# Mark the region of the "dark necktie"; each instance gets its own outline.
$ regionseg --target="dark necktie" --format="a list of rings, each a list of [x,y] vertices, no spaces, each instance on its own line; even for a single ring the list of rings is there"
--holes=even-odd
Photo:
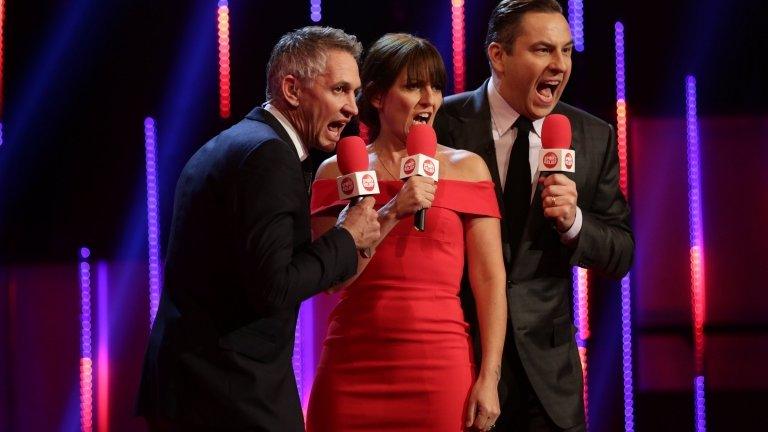
[[[521,115],[512,127],[517,128],[517,134],[511,152],[507,172],[503,197],[505,210],[505,215],[507,226],[510,257],[510,265],[514,262],[524,229],[530,206],[531,180],[529,157],[529,134],[533,127],[531,121]]]

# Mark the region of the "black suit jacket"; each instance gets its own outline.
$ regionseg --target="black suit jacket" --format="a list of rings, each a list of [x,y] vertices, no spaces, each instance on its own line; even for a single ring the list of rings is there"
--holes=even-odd
[[[558,103],[554,112],[566,115],[570,120],[573,132],[572,148],[576,151],[576,173],[567,175],[577,184],[578,203],[583,215],[583,224],[574,249],[563,245],[553,225],[543,217],[539,186],[533,200],[515,262],[510,262],[511,257],[506,236],[506,224],[502,223],[504,250],[508,276],[507,291],[509,314],[508,334],[514,341],[526,374],[542,404],[557,425],[564,428],[583,422],[582,372],[574,335],[572,308],[572,266],[577,265],[615,277],[621,277],[629,270],[634,252],[634,239],[628,223],[629,210],[618,186],[618,159],[614,132],[609,124],[564,103]],[[434,122],[440,143],[452,147],[470,150],[484,157],[495,183],[500,209],[504,209],[501,185],[495,153],[486,81],[478,90],[447,97]],[[471,322],[474,307],[465,305],[465,310]],[[500,391],[502,398],[507,394],[503,376]]]
[[[299,302],[354,274],[358,263],[353,237],[344,229],[334,229],[311,243],[308,186],[295,148],[276,118],[259,107],[240,122],[208,142],[186,163],[177,185],[172,226],[165,269],[164,290],[146,354],[138,404],[138,413],[151,418],[168,418],[186,426],[209,430],[304,431],[303,420],[291,361]]]

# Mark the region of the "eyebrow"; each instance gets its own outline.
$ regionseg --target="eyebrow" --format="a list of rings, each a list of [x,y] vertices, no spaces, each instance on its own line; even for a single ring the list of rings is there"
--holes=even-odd
[[[541,40],[543,41],[538,41],[532,44],[532,46],[535,46],[542,45],[548,48],[555,48],[555,44],[545,41]],[[572,47],[574,46],[574,42],[575,41],[571,40],[562,46],[566,47]]]

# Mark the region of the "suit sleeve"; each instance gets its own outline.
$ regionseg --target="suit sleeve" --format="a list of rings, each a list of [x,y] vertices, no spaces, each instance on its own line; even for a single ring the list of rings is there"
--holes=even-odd
[[[634,239],[629,223],[629,208],[618,184],[619,168],[616,140],[613,128],[608,124],[609,132],[605,146],[601,169],[592,204],[589,208],[582,208],[583,223],[576,248],[571,259],[571,264],[596,270],[611,277],[620,278],[628,272],[633,259],[634,249]]]
[[[249,298],[258,306],[291,307],[338,282],[354,275],[357,268],[357,254],[353,238],[346,230],[340,228],[332,229],[315,241],[307,244],[298,250],[294,250],[294,225],[298,217],[309,219],[309,209],[301,206],[308,206],[303,175],[296,161],[296,157],[285,144],[279,141],[268,141],[250,153],[240,167],[239,190],[244,230],[246,234],[244,260],[240,268],[245,274],[249,289]]]

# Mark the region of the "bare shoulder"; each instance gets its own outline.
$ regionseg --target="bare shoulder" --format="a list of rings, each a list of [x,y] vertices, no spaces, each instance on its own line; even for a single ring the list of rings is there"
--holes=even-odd
[[[451,179],[469,181],[476,181],[491,180],[490,173],[484,160],[478,155],[470,151],[450,148],[440,145],[437,150],[441,156],[441,164],[445,164],[445,170],[441,169],[445,174],[444,178]]]
[[[333,155],[322,162],[318,169],[315,177],[318,179],[328,179],[326,178],[334,179],[341,175],[338,165],[337,156]]]

